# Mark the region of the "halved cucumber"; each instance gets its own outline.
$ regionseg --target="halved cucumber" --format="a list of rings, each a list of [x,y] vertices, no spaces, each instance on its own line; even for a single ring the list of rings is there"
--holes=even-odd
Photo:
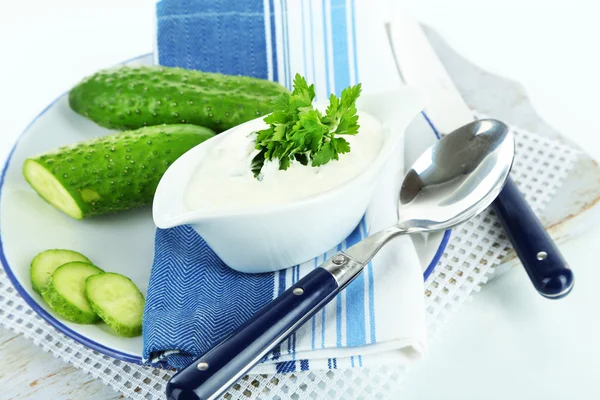
[[[50,278],[55,270],[60,266],[69,262],[78,261],[89,263],[91,263],[89,259],[77,252],[69,250],[57,249],[50,249],[42,252],[35,256],[30,265],[30,275],[32,287],[37,293],[41,294],[45,289]]]
[[[89,263],[76,261],[67,263],[57,268],[52,275],[45,290],[42,293],[43,298],[54,311],[66,319],[73,322],[83,324],[92,324],[99,321],[99,317],[93,310],[85,295],[85,283],[87,278],[96,274],[103,273],[103,270]]]
[[[23,172],[26,180],[38,193],[41,197],[56,208],[62,211],[73,218],[78,219],[83,219],[83,213],[76,200],[69,192],[63,183],[39,162],[29,159],[24,162]]]
[[[188,124],[149,126],[137,130],[99,137],[62,147],[27,159],[23,165],[23,175],[32,188],[45,200],[59,210],[76,219],[117,212],[151,204],[160,179],[171,164],[187,151],[206,140],[213,137],[214,133],[209,129]]]
[[[145,300],[142,294],[134,283],[128,278],[122,275],[115,273],[102,273],[104,274],[93,275],[86,279],[85,288],[85,294],[90,304],[92,309],[104,322],[121,336],[130,337],[141,335],[142,330],[142,318]]]

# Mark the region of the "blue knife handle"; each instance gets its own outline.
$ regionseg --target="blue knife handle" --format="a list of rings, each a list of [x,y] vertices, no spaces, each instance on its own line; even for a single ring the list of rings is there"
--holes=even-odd
[[[171,378],[167,385],[166,391],[168,400],[206,400],[216,398],[231,386],[272,349],[336,296],[340,288],[334,276],[327,270],[320,267],[311,272],[267,305],[222,342]]]
[[[574,282],[574,276],[557,247],[512,180],[508,180],[500,194],[492,205],[502,224],[506,233],[531,280],[535,288],[542,296],[553,299],[557,299],[566,296],[570,291]]]

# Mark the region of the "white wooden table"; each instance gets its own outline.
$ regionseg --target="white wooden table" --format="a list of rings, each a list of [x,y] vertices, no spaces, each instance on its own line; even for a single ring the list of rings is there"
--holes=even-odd
[[[0,356],[2,360],[0,367],[0,398],[7,400],[42,399],[104,399],[109,400],[118,399],[123,397],[100,381],[91,377],[84,372],[42,351],[28,339],[4,328],[0,328]]]
[[[440,340],[432,344],[430,354],[409,376],[397,398],[414,399],[512,399],[600,398],[600,386],[594,382],[600,371],[600,320],[596,306],[599,302],[596,287],[600,279],[600,270],[594,250],[600,242],[600,228],[561,247],[576,272],[577,282],[572,295],[558,302],[545,301],[535,293],[522,270],[516,269],[488,285],[457,313]],[[523,7],[520,0],[496,0],[483,3],[477,0],[432,0],[426,1],[408,0],[407,4],[419,18],[440,32],[454,48],[481,67],[524,83],[541,116],[600,160],[600,128],[595,121],[600,90],[600,58],[595,50],[600,27],[594,20],[599,10],[573,8],[593,2],[575,1],[531,1]],[[153,14],[154,1],[148,0],[109,0],[80,2],[76,0],[13,1],[2,4],[0,13],[0,159],[4,159],[17,136],[34,116],[59,94],[65,91],[82,77],[98,69],[152,50]],[[0,399],[117,399],[122,397],[102,383],[34,346],[32,342],[0,327]]]

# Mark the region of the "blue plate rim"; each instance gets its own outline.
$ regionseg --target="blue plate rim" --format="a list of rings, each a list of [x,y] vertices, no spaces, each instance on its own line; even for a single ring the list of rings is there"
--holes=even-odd
[[[29,307],[54,328],[68,337],[93,350],[116,359],[141,365],[150,365],[156,367],[166,367],[167,365],[163,362],[151,364],[143,362],[140,356],[119,351],[92,340],[68,327],[55,318],[42,307],[38,303],[26,290],[19,282],[12,270],[9,264],[5,254],[1,231],[0,232],[0,261],[8,277],[18,294],[22,297]],[[2,190],[7,172],[14,152],[23,136],[39,118],[43,115],[63,97],[69,92],[64,92],[56,98],[39,113],[32,120],[20,134],[12,148],[4,164],[0,178],[0,205],[2,200]],[[451,230],[445,230],[442,240],[432,260],[424,272],[424,280],[427,280],[437,265],[443,254],[450,238],[451,234]],[[126,60],[118,64],[123,64],[131,62],[151,56],[153,53],[147,53]],[[422,114],[438,139],[440,138],[438,131],[424,112]]]

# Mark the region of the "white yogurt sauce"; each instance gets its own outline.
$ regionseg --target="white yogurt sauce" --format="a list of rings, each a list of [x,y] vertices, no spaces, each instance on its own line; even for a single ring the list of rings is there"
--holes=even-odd
[[[279,170],[279,160],[265,162],[262,171],[262,180],[255,179],[250,169],[250,163],[255,154],[253,135],[249,133],[265,128],[266,124],[261,120],[242,125],[231,132],[210,149],[192,176],[187,187],[184,200],[188,210],[202,210],[233,209],[253,206],[283,204],[303,199],[332,189],[354,178],[372,162],[380,152],[383,140],[383,128],[380,122],[371,115],[359,111],[359,133],[355,135],[342,135],[350,144],[351,152],[339,155],[339,160],[333,160],[319,167],[305,166],[294,160],[286,171]]]

